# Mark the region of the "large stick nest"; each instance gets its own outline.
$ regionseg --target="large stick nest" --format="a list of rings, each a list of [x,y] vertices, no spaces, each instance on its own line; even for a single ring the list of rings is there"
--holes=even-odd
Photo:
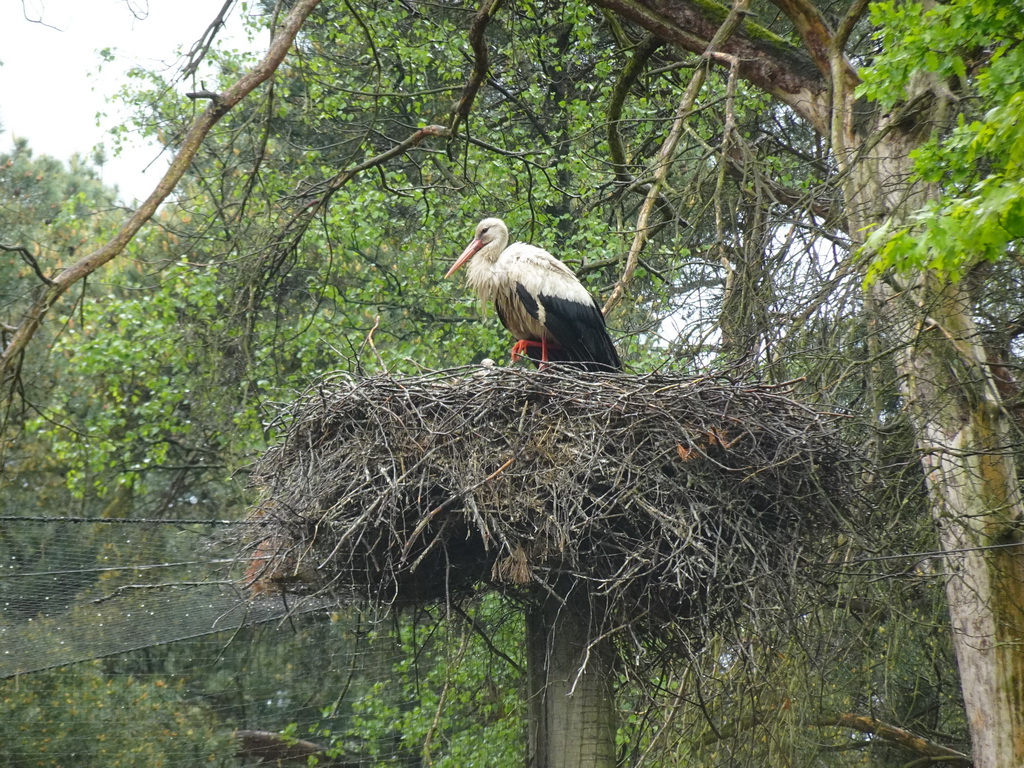
[[[408,378],[335,376],[325,379],[289,410],[285,438],[256,462],[254,476],[263,496],[257,510],[262,538],[251,577],[259,588],[291,589],[338,599],[395,605],[454,599],[484,588],[498,588],[525,598],[568,577],[590,583],[589,594],[602,597],[608,618],[640,636],[668,639],[689,621],[702,621],[750,603],[754,589],[793,573],[809,546],[848,515],[855,461],[838,436],[837,417],[794,402],[781,388],[735,383],[724,378],[586,373],[554,367],[541,371],[506,368],[466,368]]]

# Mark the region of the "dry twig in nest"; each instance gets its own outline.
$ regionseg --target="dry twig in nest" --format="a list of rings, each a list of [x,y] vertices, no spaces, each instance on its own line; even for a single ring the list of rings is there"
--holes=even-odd
[[[285,438],[256,463],[254,477],[264,496],[256,514],[265,543],[262,582],[341,599],[391,605],[450,600],[490,586],[525,599],[566,576],[588,583],[588,593],[604,601],[606,619],[636,638],[673,642],[754,599],[760,588],[793,571],[812,536],[836,527],[848,510],[855,462],[837,435],[837,418],[793,401],[781,389],[708,377],[584,373],[555,366],[542,371],[507,368],[464,368],[407,378],[334,376],[323,381],[289,410]]]

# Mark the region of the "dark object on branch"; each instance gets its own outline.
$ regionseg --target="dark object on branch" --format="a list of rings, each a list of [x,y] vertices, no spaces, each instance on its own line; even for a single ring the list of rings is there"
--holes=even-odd
[[[341,375],[326,379],[291,409],[286,437],[255,464],[254,477],[264,496],[256,514],[264,552],[277,553],[265,567],[285,589],[383,605],[452,600],[489,586],[526,599],[568,577],[582,581],[606,606],[609,625],[636,638],[675,643],[700,636],[710,623],[740,608],[762,605],[773,611],[813,537],[837,528],[849,511],[856,462],[838,437],[837,416],[815,412],[772,388],[707,377],[585,373],[555,365],[540,371],[505,368],[460,369],[401,379],[381,376],[357,380]]]
[[[203,99],[208,99],[217,104],[219,104],[222,98],[221,94],[205,89],[193,92],[188,92],[185,94],[187,98],[194,100]]]

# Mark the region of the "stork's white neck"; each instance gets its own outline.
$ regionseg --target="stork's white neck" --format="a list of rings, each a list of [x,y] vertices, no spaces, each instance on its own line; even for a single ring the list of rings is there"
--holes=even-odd
[[[497,232],[495,238],[484,244],[467,265],[467,282],[480,297],[483,302],[488,303],[494,300],[501,281],[501,274],[497,266],[497,262],[502,252],[506,249],[508,237],[507,232]]]
[[[503,243],[499,249],[497,241],[484,246],[469,262],[467,266],[467,282],[484,303],[489,303],[493,300],[498,288],[498,272],[495,267],[497,259],[504,248]]]

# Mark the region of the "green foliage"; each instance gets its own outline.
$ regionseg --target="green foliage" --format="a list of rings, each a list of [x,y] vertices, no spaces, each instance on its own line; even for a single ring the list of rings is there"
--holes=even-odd
[[[35,155],[25,138],[17,138],[10,153],[0,153],[0,244],[25,248],[37,268],[46,276],[54,274],[110,230],[115,192],[104,186],[97,171],[77,155],[67,164],[46,155]],[[16,315],[17,309],[24,305],[24,284],[39,283],[34,267],[24,258],[15,258],[12,253],[4,253],[0,263],[0,308],[8,317]]]
[[[231,751],[226,734],[200,705],[182,703],[183,686],[162,680],[112,679],[103,674],[98,663],[36,673],[28,680],[11,679],[0,681],[0,740],[3,744],[3,764],[44,768],[64,768],[72,758],[75,765],[131,768],[142,765],[155,767],[180,765],[184,760],[196,765],[229,766]]]
[[[183,261],[164,271],[157,289],[130,293],[117,290],[83,299],[76,325],[68,328],[54,344],[52,352],[80,382],[54,398],[53,408],[78,420],[81,429],[67,429],[68,424],[57,415],[44,414],[28,423],[28,428],[49,440],[55,455],[68,464],[68,484],[80,497],[90,483],[99,495],[106,495],[108,482],[134,485],[142,475],[168,463],[175,447],[194,441],[196,427],[191,412],[196,407],[218,408],[218,402],[203,403],[204,391],[192,392],[198,383],[188,379],[202,365],[202,348],[183,335],[180,324],[184,311],[205,332],[215,332],[220,322],[219,291],[214,270],[200,269]],[[253,428],[240,417],[236,421],[236,426]]]
[[[327,753],[342,756],[354,752],[371,759],[375,768],[394,765],[397,757],[444,768],[478,765],[513,765],[521,760],[524,725],[523,679],[514,664],[494,656],[493,647],[504,648],[521,668],[523,626],[522,615],[493,594],[466,608],[475,627],[457,619],[442,624],[432,611],[399,619],[392,628],[371,631],[367,639],[370,643],[392,643],[402,652],[392,660],[390,669],[345,702],[346,718],[333,727],[319,723],[308,726],[306,734],[294,723],[283,730],[284,734],[332,744]],[[323,709],[324,718],[337,718],[341,702]]]
[[[189,221],[175,230],[185,238],[199,237],[197,261],[225,259],[224,242],[240,257],[223,274],[235,299],[262,319],[247,326],[252,349],[276,347],[278,340],[261,335],[327,305],[334,318],[332,348],[350,364],[375,323],[374,346],[390,367],[441,366],[506,356],[508,341],[493,315],[481,326],[477,307],[455,281],[443,282],[439,277],[467,240],[477,219],[492,213],[505,217],[516,237],[547,247],[578,269],[595,294],[606,295],[630,242],[628,227],[639,195],[616,189],[606,162],[605,104],[627,53],[616,46],[603,16],[586,5],[513,8],[498,14],[488,28],[493,87],[483,87],[465,129],[480,141],[428,144],[342,186],[319,218],[303,220],[304,205],[336,174],[393,146],[417,126],[445,122],[467,75],[463,35],[470,5],[411,10],[403,5],[324,3],[303,30],[301,57],[290,58],[275,80],[274,91],[230,114],[196,161],[190,190],[180,201]],[[664,301],[657,286],[678,279],[695,256],[684,244],[684,231],[670,226],[656,237],[633,286],[638,300],[612,316],[611,323],[620,338],[675,311],[679,304]],[[674,104],[670,89],[679,83],[678,71],[643,84],[626,103],[620,128],[629,146],[636,146],[635,170],[640,173]],[[143,89],[130,96],[148,109],[136,122],[154,136],[167,139],[188,113],[188,106],[159,80],[139,79]],[[298,280],[304,281],[313,302],[281,302],[282,296],[294,297]],[[237,61],[225,60],[219,77],[226,83],[237,69]],[[753,120],[764,100],[751,99],[742,116]],[[685,162],[673,183],[686,184]],[[356,365],[373,365],[373,357],[365,354]]]
[[[921,76],[922,68],[940,82],[948,82],[958,91],[962,110],[952,131],[947,135],[937,134],[913,153],[918,179],[940,186],[941,194],[904,220],[895,221],[871,234],[866,248],[876,255],[868,275],[869,281],[888,268],[933,270],[955,280],[979,262],[1002,259],[1024,239],[1024,127],[1020,118],[1024,105],[1020,74],[1024,69],[1024,5],[1018,3],[957,1],[924,9],[920,4],[877,3],[872,6],[872,19],[878,27],[884,50],[865,71],[861,92],[889,109],[902,100],[912,78]]]

